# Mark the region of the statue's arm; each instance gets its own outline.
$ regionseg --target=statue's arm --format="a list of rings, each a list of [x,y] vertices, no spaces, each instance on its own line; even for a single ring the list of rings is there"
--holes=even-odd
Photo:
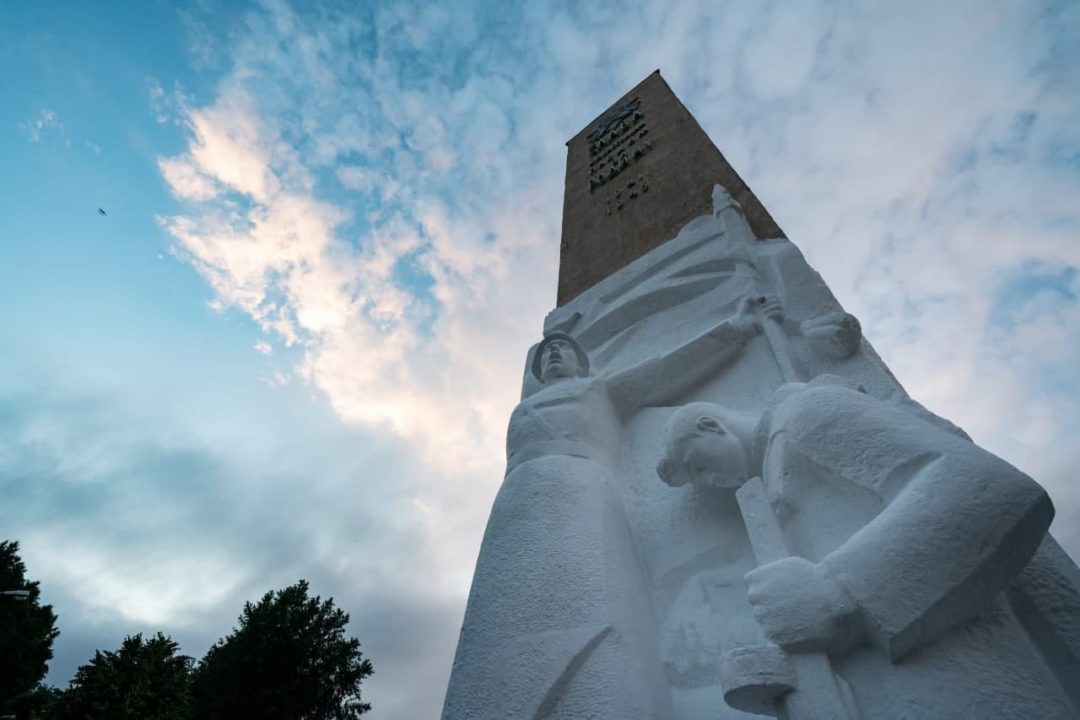
[[[894,661],[985,609],[1027,564],[1047,532],[1054,510],[1047,493],[1029,477],[979,447],[951,439],[937,451],[913,452],[910,463],[892,471],[885,510],[821,562],[826,576],[832,578],[857,603],[857,620],[871,640],[883,647]]]
[[[615,405],[621,414],[626,414],[640,407],[667,404],[677,399],[740,353],[748,337],[761,332],[763,318],[782,318],[782,312],[779,302],[774,296],[745,297],[735,314],[712,328],[671,351],[648,359],[636,365],[608,376],[607,381]]]
[[[708,377],[712,372],[721,367],[740,352],[752,331],[736,323],[734,317],[724,321],[672,351],[650,358],[636,365],[611,375],[607,380],[615,405],[621,414],[626,414],[640,407],[665,404],[680,396]]]

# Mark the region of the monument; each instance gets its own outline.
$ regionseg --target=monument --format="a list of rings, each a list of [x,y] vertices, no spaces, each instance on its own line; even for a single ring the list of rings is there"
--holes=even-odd
[[[656,72],[569,141],[558,303],[545,320],[542,338],[526,357],[521,401],[509,419],[506,477],[494,503],[477,563],[443,711],[443,720],[581,718],[612,720],[775,717],[795,719],[1080,718],[1080,571],[1047,533],[1054,507],[1040,486],[907,395],[820,279]]]

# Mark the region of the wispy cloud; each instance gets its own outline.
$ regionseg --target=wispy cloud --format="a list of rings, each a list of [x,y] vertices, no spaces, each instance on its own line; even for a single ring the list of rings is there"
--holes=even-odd
[[[177,9],[177,16],[181,24],[187,44],[187,48],[192,64],[196,69],[203,70],[213,67],[218,57],[219,51],[219,45],[205,20],[209,10],[207,2],[197,2],[194,6],[186,8],[182,7]]]
[[[170,124],[180,124],[183,120],[183,111],[187,105],[187,99],[178,82],[170,93],[166,90],[157,79],[152,77],[146,79],[146,88],[151,115],[159,125]]]
[[[65,132],[64,124],[60,121],[56,112],[47,108],[43,108],[36,119],[19,123],[19,127],[29,138],[31,142],[37,143],[44,137],[52,133],[63,135]]]
[[[527,165],[536,148],[506,145],[508,137],[507,97],[492,99],[476,77],[456,95],[437,82],[421,92],[399,88],[401,70],[379,49],[370,65],[358,67],[332,52],[362,30],[355,19],[341,19],[332,27],[279,5],[251,24],[298,52],[270,54],[270,39],[259,34],[238,50],[235,67],[211,107],[190,110],[191,142],[185,155],[160,160],[163,173],[178,198],[197,201],[185,215],[163,219],[165,226],[227,304],[242,309],[285,342],[305,347],[301,373],[323,391],[344,418],[373,425],[385,423],[428,449],[423,455],[436,466],[459,467],[466,478],[480,468],[495,476],[501,444],[501,418],[509,410],[520,374],[520,351],[535,334],[553,285],[553,256],[546,246],[557,221],[547,209],[557,199],[550,182],[537,196],[516,195],[514,203],[497,210],[489,202],[507,185],[526,189],[537,182]],[[343,190],[377,194],[380,201],[366,217],[356,217]],[[401,17],[381,11],[375,21],[384,37],[404,31]],[[474,181],[473,190],[450,205],[447,191],[458,178]],[[527,308],[534,321],[528,328],[494,308]],[[313,179],[325,166],[333,167],[337,187],[326,191]],[[500,153],[523,162],[515,172],[485,160]],[[490,340],[500,327],[518,338],[517,348]],[[348,108],[370,108],[367,127]],[[354,72],[373,84],[335,81]],[[307,73],[316,82],[293,86],[294,79]],[[495,77],[494,91],[509,92],[505,82]],[[409,41],[429,42],[428,36],[409,36]],[[458,147],[471,149],[460,159]]]

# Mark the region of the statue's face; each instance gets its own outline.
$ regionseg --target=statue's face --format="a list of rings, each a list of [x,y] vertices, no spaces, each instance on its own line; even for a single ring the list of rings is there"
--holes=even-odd
[[[546,343],[541,359],[541,376],[544,382],[560,378],[573,377],[580,374],[581,369],[577,354],[573,346],[568,341],[558,338]]]
[[[748,478],[747,459],[741,442],[737,436],[718,419],[705,414],[697,419],[697,432],[683,440],[681,444],[682,457],[676,459],[683,464],[691,482],[697,485],[713,487],[740,487]]]

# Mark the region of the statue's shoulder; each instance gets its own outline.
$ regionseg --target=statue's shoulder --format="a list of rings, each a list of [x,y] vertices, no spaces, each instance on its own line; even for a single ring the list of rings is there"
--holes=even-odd
[[[604,385],[594,376],[569,378],[561,382],[540,385],[537,389],[522,398],[515,410],[519,408],[534,408],[563,403],[575,399],[580,398],[591,392],[604,391]]]
[[[854,402],[858,404],[874,403],[875,401],[867,395],[863,386],[845,377],[828,374],[821,374],[806,382],[794,382],[783,385],[775,391],[767,403],[767,408],[775,413],[782,408],[786,412],[793,412],[826,404]]]
[[[783,386],[776,391],[770,415],[770,426],[773,433],[781,429],[793,439],[798,438],[813,445],[836,446],[818,448],[823,452],[830,452],[862,443],[884,449],[917,446],[943,453],[970,452],[985,453],[963,437],[957,435],[898,404],[871,396],[858,384],[848,379],[836,376],[820,375],[809,382]]]

